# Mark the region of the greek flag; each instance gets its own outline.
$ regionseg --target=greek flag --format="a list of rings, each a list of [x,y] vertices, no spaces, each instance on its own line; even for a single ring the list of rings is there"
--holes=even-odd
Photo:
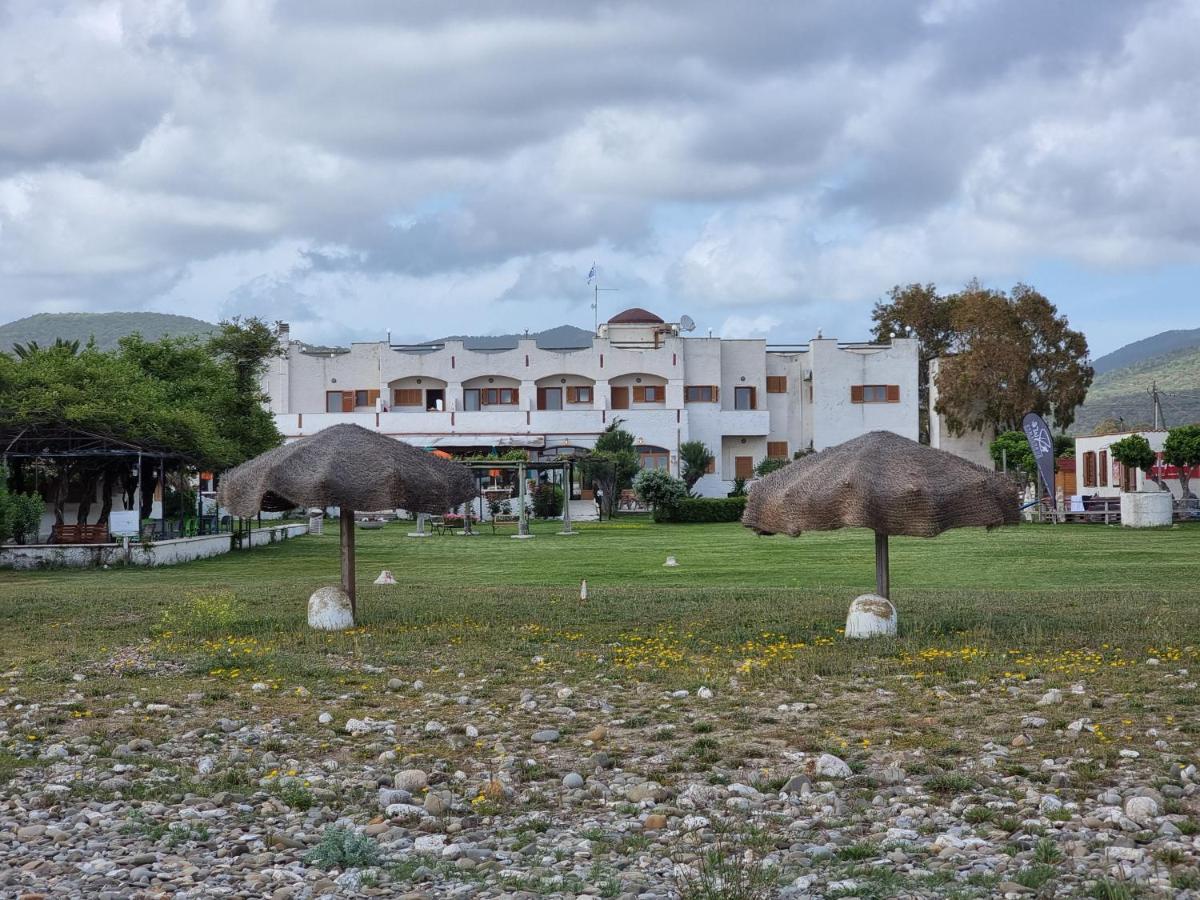
[[[591,284],[593,280],[597,277],[597,270],[596,265],[594,262],[587,276],[587,283]]]

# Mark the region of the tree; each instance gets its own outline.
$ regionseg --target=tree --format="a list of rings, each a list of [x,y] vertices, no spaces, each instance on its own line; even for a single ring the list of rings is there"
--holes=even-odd
[[[912,284],[902,287],[895,285],[889,293],[889,302],[876,302],[872,315],[874,325],[873,340],[884,344],[894,337],[910,336],[919,339],[919,358],[918,387],[920,441],[929,443],[929,365],[932,360],[945,355],[951,348],[954,337],[952,318],[954,297],[940,297],[934,284]]]
[[[1148,441],[1145,437],[1139,434],[1132,434],[1119,441],[1115,442],[1110,446],[1109,451],[1112,459],[1127,467],[1136,468],[1148,473],[1155,463],[1157,458]]]
[[[679,457],[682,464],[682,477],[689,493],[714,461],[714,457],[705,444],[699,440],[691,440],[680,444],[679,449]]]
[[[633,483],[634,489],[643,502],[652,509],[672,506],[688,496],[688,490],[684,481],[673,476],[666,469],[644,469],[638,473]]]
[[[1024,473],[1031,478],[1035,476],[1037,471],[1036,459],[1024,431],[1007,431],[998,435],[989,446],[990,454],[998,469],[1006,465],[1009,471]]]
[[[44,507],[43,499],[37,494],[10,493],[8,486],[8,470],[0,464],[0,544],[12,537],[18,543],[24,543],[31,537],[36,538]]]
[[[633,436],[619,427],[623,419],[615,419],[597,439],[594,450],[582,460],[582,470],[586,478],[597,486],[602,495],[601,512],[611,518],[616,507],[618,493],[629,486],[631,478],[639,469],[638,455],[635,449]]]
[[[1182,497],[1185,501],[1190,497],[1189,489],[1190,469],[1200,464],[1200,423],[1175,427],[1169,430],[1163,449],[1163,460],[1169,465],[1177,467],[1182,491]]]
[[[894,289],[889,303],[877,304],[874,314],[877,340],[905,330],[921,339],[922,374],[931,358],[942,357],[937,383],[939,397],[935,412],[944,416],[949,429],[955,433],[991,427],[1001,430],[1017,430],[1025,413],[1036,412],[1051,419],[1064,432],[1073,422],[1076,408],[1082,404],[1093,377],[1085,336],[1073,329],[1047,298],[1028,285],[1018,284],[1009,293],[985,288],[973,280],[961,292],[939,297],[933,285]]]

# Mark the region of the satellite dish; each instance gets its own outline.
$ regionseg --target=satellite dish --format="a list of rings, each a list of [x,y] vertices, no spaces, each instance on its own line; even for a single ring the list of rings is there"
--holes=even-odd
[[[690,332],[695,329],[696,325],[693,319],[687,314],[682,315],[679,323],[682,331]]]

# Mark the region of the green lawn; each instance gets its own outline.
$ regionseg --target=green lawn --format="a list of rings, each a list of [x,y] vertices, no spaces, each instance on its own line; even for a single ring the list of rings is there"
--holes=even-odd
[[[868,532],[848,531],[763,539],[736,525],[658,525],[633,517],[612,523],[581,525],[578,537],[558,537],[556,523],[536,523],[534,540],[518,541],[504,535],[406,537],[407,524],[359,532],[358,570],[364,623],[384,635],[417,629],[421,634],[385,648],[389,659],[411,658],[415,645],[445,648],[459,628],[473,628],[473,639],[455,645],[446,659],[505,658],[528,650],[513,629],[578,630],[576,644],[600,651],[624,635],[664,628],[688,631],[681,664],[712,656],[712,647],[734,648],[765,630],[795,642],[836,635],[850,598],[873,587],[873,543]],[[901,639],[839,656],[850,666],[861,652],[894,655],[922,647],[974,641],[1051,648],[1131,643],[1183,645],[1197,642],[1198,527],[1140,531],[1092,526],[1023,526],[990,532],[963,529],[934,539],[892,539],[893,598],[901,611]],[[150,635],[195,596],[224,596],[235,609],[228,622],[230,634],[291,635],[284,643],[301,646],[314,640],[304,626],[305,600],[313,588],[337,581],[337,536],[329,533],[178,567],[0,574],[0,619],[6,626],[0,649],[12,660],[85,659],[96,645],[130,643]],[[370,585],[380,569],[389,568],[400,582],[395,588]],[[579,582],[587,578],[592,598],[578,603]],[[663,568],[667,554],[677,556],[679,568]]]

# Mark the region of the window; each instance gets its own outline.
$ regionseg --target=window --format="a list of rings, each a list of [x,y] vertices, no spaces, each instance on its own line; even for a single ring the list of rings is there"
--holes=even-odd
[[[393,406],[423,406],[422,390],[418,389],[400,389],[398,388],[393,390]]]
[[[754,466],[752,456],[737,456],[735,459],[735,478],[748,479],[752,478]]]
[[[665,392],[663,386],[653,385],[635,385],[633,388],[633,402],[638,403],[661,403],[665,402]]]
[[[718,398],[718,388],[715,386],[702,385],[698,386],[685,386],[685,402],[717,402]]]
[[[537,407],[540,410],[561,410],[563,407],[563,401],[562,388],[538,388]]]
[[[628,409],[630,404],[629,397],[629,387],[611,387],[611,408],[615,410],[622,409]]]
[[[519,390],[515,388],[488,388],[482,390],[482,399],[483,405],[515,405],[518,401]]]
[[[593,403],[592,386],[578,386],[576,387],[567,387],[566,392],[566,398],[568,403]]]
[[[370,402],[368,398],[369,392],[366,390],[357,390],[355,393],[355,407],[367,406]]]
[[[735,387],[734,392],[734,406],[735,410],[752,410],[756,409],[756,389],[753,387]]]
[[[670,460],[669,451],[664,448],[652,446],[638,446],[639,464],[642,469],[656,469],[669,470]]]
[[[788,442],[784,441],[777,442],[773,441],[767,441],[767,457],[773,459],[788,459]]]
[[[463,394],[463,407],[464,411],[479,411],[481,408],[481,390],[477,389],[464,389]]]
[[[1097,482],[1097,459],[1095,451],[1088,451],[1084,453],[1083,462],[1083,487],[1095,487]]]
[[[342,391],[326,391],[326,413],[338,413],[342,412]]]
[[[766,381],[766,387],[767,393],[787,393],[787,376],[767,376]]]
[[[1098,453],[1097,471],[1098,477],[1098,486],[1107,488],[1109,480],[1108,457],[1108,450],[1103,450]]]
[[[897,403],[900,399],[898,385],[851,385],[851,403]]]
[[[709,461],[705,469],[705,474],[715,474],[716,470],[716,462],[715,457],[710,457]]]

